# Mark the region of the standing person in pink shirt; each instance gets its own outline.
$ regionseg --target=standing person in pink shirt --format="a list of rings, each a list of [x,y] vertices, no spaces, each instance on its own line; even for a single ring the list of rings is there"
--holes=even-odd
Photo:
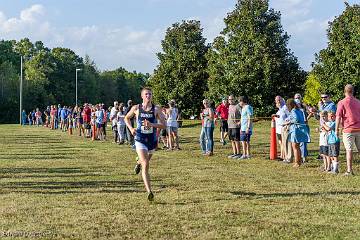
[[[228,123],[229,107],[229,103],[227,99],[227,98],[224,97],[222,100],[222,103],[216,108],[216,112],[218,116],[220,119],[220,141],[223,145],[227,144],[225,140],[228,135]]]
[[[343,127],[343,140],[344,146],[346,150],[347,170],[345,174],[347,176],[354,175],[352,168],[353,152],[357,150],[360,151],[360,101],[354,97],[354,88],[351,84],[347,84],[344,90],[345,98],[339,102],[336,114],[336,135],[339,136],[339,129],[341,124]]]

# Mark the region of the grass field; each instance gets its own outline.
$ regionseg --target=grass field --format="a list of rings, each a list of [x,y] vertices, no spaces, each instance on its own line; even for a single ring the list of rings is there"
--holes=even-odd
[[[52,239],[360,239],[360,177],[345,177],[340,174],[336,176],[319,172],[320,161],[315,160],[317,145],[317,134],[312,130],[313,142],[309,146],[311,155],[310,162],[298,169],[293,169],[290,165],[268,160],[270,122],[258,122],[255,126],[252,151],[254,158],[249,160],[232,160],[225,158],[230,152],[230,145],[221,146],[218,140],[218,130],[215,131],[216,141],[214,157],[203,157],[199,151],[198,136],[201,129],[197,126],[190,126],[180,129],[182,151],[173,152],[158,151],[152,161],[150,172],[156,200],[152,203],[148,202],[141,178],[133,173],[135,153],[126,146],[120,146],[106,142],[93,142],[57,131],[53,131],[40,127],[22,127],[15,125],[0,125],[0,238],[8,237]],[[344,156],[341,156],[341,171],[345,172]],[[355,174],[360,172],[359,161],[355,162]]]

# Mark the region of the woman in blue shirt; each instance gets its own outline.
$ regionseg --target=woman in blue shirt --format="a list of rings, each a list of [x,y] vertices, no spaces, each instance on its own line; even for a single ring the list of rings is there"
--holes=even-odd
[[[290,116],[288,122],[287,120],[286,124],[290,125],[289,133],[290,137],[290,142],[291,142],[294,154],[294,167],[299,167],[301,164],[301,158],[300,143],[306,143],[310,142],[310,138],[309,133],[304,114],[299,108],[294,99],[288,99],[286,105],[290,112]]]

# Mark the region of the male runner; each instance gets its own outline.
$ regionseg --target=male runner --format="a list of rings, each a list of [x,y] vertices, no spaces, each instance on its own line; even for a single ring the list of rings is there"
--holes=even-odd
[[[135,167],[135,173],[138,174],[142,168],[142,176],[144,183],[146,189],[148,193],[148,200],[153,202],[154,196],[151,190],[149,171],[149,163],[153,153],[155,150],[157,142],[156,131],[154,128],[158,128],[165,129],[166,127],[165,123],[165,119],[160,107],[156,106],[152,103],[152,90],[149,88],[143,88],[141,92],[142,104],[136,105],[132,107],[125,117],[125,122],[127,126],[131,132],[131,134],[135,136],[135,146],[138,157],[137,163]],[[131,119],[136,115],[136,119],[137,125],[135,129],[131,124]]]

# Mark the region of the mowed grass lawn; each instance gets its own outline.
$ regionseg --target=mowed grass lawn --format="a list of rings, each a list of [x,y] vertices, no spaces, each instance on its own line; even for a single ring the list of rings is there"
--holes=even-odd
[[[134,174],[135,152],[128,147],[112,144],[110,138],[105,142],[92,142],[76,136],[40,127],[21,127],[17,125],[0,125],[0,237],[22,238],[26,237],[48,239],[360,239],[360,176],[346,177],[341,174],[335,176],[319,172],[320,161],[316,160],[318,135],[312,128],[313,143],[309,146],[311,156],[308,163],[299,169],[293,169],[290,165],[268,160],[270,122],[257,122],[255,128],[252,143],[253,158],[249,160],[230,160],[225,156],[230,153],[230,145],[220,146],[218,128],[215,132],[216,140],[214,157],[203,157],[199,149],[198,138],[200,126],[190,126],[180,129],[182,151],[157,151],[151,163],[151,174],[155,199],[154,203],[149,203],[140,176]],[[341,155],[341,173],[345,171],[344,156]],[[355,174],[360,174],[359,162],[355,161]]]

